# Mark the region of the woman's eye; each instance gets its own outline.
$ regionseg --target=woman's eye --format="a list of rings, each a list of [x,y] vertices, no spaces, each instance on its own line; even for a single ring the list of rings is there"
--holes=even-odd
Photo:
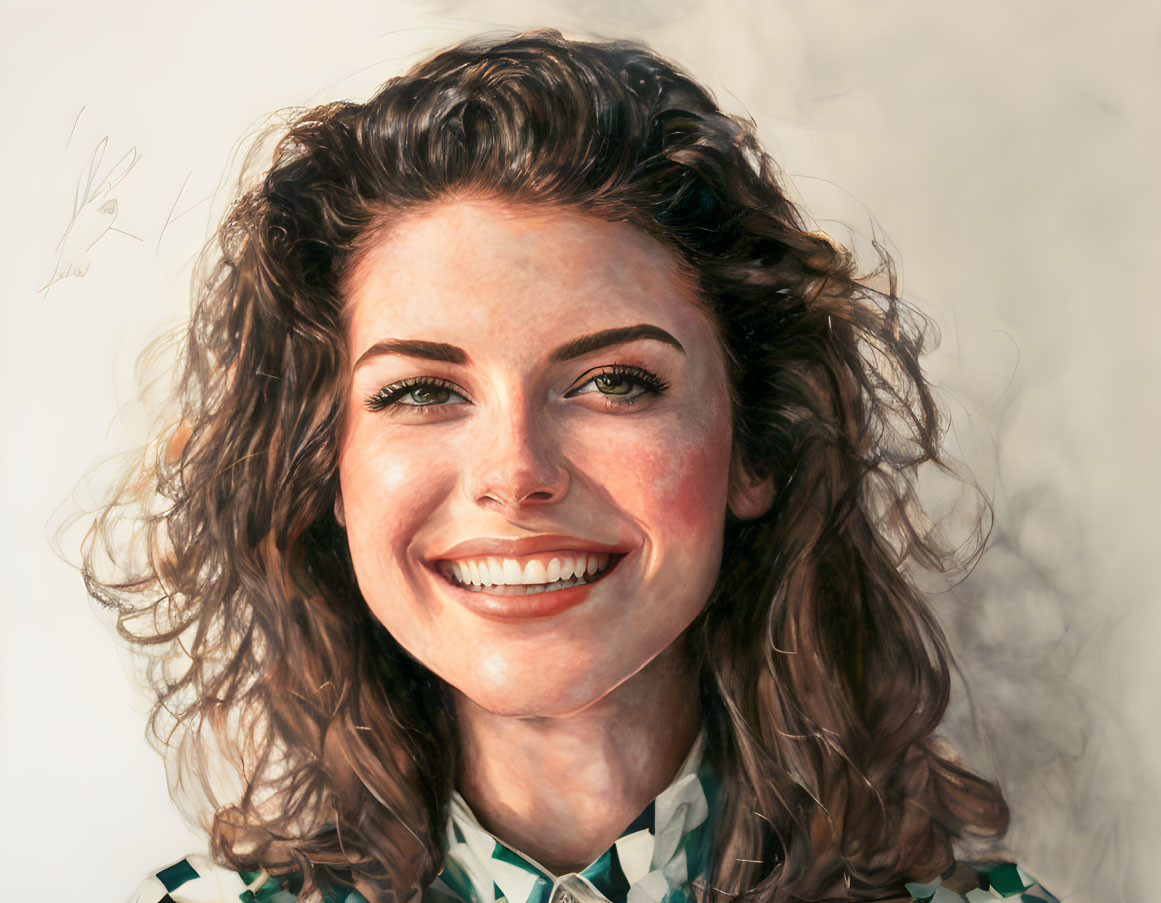
[[[630,404],[645,395],[660,395],[668,388],[667,384],[655,375],[640,368],[614,365],[591,375],[576,388],[567,393],[566,397],[575,397],[588,394],[599,394],[613,404]]]
[[[397,399],[397,403],[419,406],[425,406],[446,403],[453,394],[450,390],[440,386],[423,386],[410,390]]]
[[[367,407],[374,412],[395,406],[407,408],[424,408],[439,407],[467,402],[466,398],[451,384],[438,379],[413,378],[383,387],[366,400]]]
[[[635,390],[644,391],[642,387],[625,377],[614,374],[603,374],[594,378],[593,382],[599,392],[608,395],[619,395],[623,396],[633,394]]]

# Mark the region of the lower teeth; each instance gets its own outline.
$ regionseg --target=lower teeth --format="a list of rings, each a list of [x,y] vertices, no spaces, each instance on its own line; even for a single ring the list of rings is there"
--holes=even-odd
[[[583,577],[572,577],[567,580],[558,581],[550,584],[522,584],[486,586],[470,584],[455,583],[462,588],[474,592],[485,592],[498,595],[524,595],[555,591],[566,588],[587,584],[589,580]]]

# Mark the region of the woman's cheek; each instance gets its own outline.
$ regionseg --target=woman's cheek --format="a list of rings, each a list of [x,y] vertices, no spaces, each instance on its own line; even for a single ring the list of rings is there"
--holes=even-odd
[[[340,458],[340,480],[349,541],[358,567],[361,556],[367,566],[390,551],[398,554],[431,508],[434,487],[440,482],[431,453],[411,453],[408,442],[390,441],[365,430],[352,434]]]
[[[678,528],[691,538],[720,530],[726,502],[730,448],[728,433],[724,438],[698,430],[666,430],[649,435],[617,441],[616,436],[609,436],[601,456],[611,466],[603,482],[619,505],[650,527]]]

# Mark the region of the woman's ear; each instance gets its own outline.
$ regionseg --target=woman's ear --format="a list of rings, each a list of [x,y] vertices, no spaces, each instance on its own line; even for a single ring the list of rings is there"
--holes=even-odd
[[[335,497],[334,506],[334,515],[339,526],[345,529],[346,525],[345,518],[345,512],[341,492],[337,492]]]
[[[731,463],[728,493],[728,505],[732,515],[741,520],[753,520],[766,514],[773,505],[775,494],[774,481],[772,477],[757,478],[742,461],[739,452],[735,449]]]

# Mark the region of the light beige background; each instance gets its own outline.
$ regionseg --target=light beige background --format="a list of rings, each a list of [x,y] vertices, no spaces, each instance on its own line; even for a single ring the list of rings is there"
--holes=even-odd
[[[821,225],[838,236],[837,220],[888,241],[902,264],[905,294],[938,321],[944,337],[930,369],[953,419],[952,440],[996,503],[993,548],[965,585],[935,599],[962,655],[975,707],[960,691],[948,726],[974,764],[1005,781],[1016,814],[1009,844],[1027,868],[1069,901],[1137,901],[1161,897],[1148,883],[1160,845],[1161,615],[1158,605],[1159,315],[1161,7],[1149,1],[989,0],[973,3],[752,0],[582,0],[570,6],[511,2],[301,2],[25,4],[2,5],[2,336],[0,342],[3,593],[0,629],[0,898],[44,901],[121,900],[147,871],[202,847],[169,807],[161,762],[142,741],[141,704],[128,686],[107,627],[92,611],[74,571],[54,555],[48,539],[64,517],[92,501],[89,484],[76,483],[96,460],[142,439],[132,366],[141,346],[185,311],[190,260],[206,233],[213,195],[235,142],[275,108],[365,95],[416,57],[469,34],[552,23],[574,36],[640,37],[686,66],[731,110],[751,116]],[[110,196],[118,201],[117,227],[91,248],[89,273],[36,292],[53,274],[55,248],[70,218],[76,183],[101,137],[109,137],[103,169],[135,146],[140,162]],[[75,534],[66,534],[61,552],[75,558]]]

